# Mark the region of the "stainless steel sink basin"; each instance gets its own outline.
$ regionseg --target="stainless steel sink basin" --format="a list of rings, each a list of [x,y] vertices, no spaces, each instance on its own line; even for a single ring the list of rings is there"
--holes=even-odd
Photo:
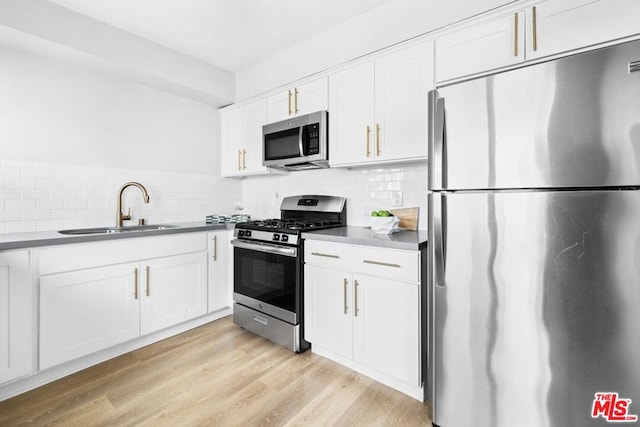
[[[134,226],[112,227],[85,228],[81,229],[58,230],[58,233],[68,235],[76,235],[99,234],[105,234],[142,231],[159,230],[175,228],[179,226],[163,224],[164,225],[142,225]]]

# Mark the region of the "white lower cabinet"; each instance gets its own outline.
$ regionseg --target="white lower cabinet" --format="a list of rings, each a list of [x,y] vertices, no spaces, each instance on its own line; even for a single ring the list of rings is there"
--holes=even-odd
[[[415,386],[420,386],[419,369],[420,359],[419,312],[419,285],[360,275],[353,275],[354,296],[358,297],[354,305],[354,360],[364,364]]]
[[[99,351],[152,332],[207,314],[207,248],[206,233],[197,233],[61,246],[42,250],[40,254],[40,299],[39,368],[43,369]]]
[[[138,337],[140,333],[140,289],[136,287],[139,271],[139,263],[127,263],[118,265],[93,268],[83,270],[50,275],[40,279],[40,369],[45,369],[58,364],[120,343]]]
[[[420,292],[419,251],[393,250],[323,242],[305,241],[304,299],[305,317],[305,339],[312,343],[312,351],[347,365],[368,375],[417,399],[422,400],[420,361],[421,357],[420,316]]]
[[[353,356],[353,316],[351,308],[352,294],[351,274],[347,272],[309,265],[305,265],[304,277],[305,338],[315,346],[327,348],[339,355],[350,358]]]
[[[21,251],[0,252],[0,384],[11,381],[29,374],[31,370],[33,300],[32,295],[32,287],[30,271],[29,253],[26,249]]]
[[[144,269],[144,290],[141,300],[141,333],[146,334],[192,319],[207,312],[207,252],[197,252],[197,253],[181,255],[146,261],[142,262]]]
[[[208,261],[208,313],[227,308],[232,306],[232,283],[233,281],[232,248],[230,243],[232,235],[232,230],[224,230],[220,231],[210,232],[207,235],[209,248]]]

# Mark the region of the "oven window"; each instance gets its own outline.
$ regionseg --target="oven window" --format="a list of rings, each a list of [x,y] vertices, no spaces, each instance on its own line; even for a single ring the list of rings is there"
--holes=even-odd
[[[300,156],[299,131],[299,127],[290,129],[265,135],[264,138],[264,156],[265,160],[275,160],[280,159],[295,158]]]
[[[297,266],[298,258],[272,254],[236,247],[234,251],[234,291],[241,294],[272,305],[296,313],[295,299],[298,271]]]

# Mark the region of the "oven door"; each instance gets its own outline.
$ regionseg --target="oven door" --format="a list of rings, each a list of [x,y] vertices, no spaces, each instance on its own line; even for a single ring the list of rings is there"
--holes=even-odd
[[[236,239],[231,242],[234,246],[234,298],[236,302],[295,325],[299,323],[301,282],[301,270],[298,248],[271,244],[248,242]]]

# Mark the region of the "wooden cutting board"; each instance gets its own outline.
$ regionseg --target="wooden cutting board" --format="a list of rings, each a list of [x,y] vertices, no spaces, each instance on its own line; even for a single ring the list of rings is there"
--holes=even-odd
[[[419,207],[413,207],[409,208],[405,208],[391,209],[390,211],[392,215],[399,218],[400,222],[398,227],[410,230],[417,230],[418,222]]]

